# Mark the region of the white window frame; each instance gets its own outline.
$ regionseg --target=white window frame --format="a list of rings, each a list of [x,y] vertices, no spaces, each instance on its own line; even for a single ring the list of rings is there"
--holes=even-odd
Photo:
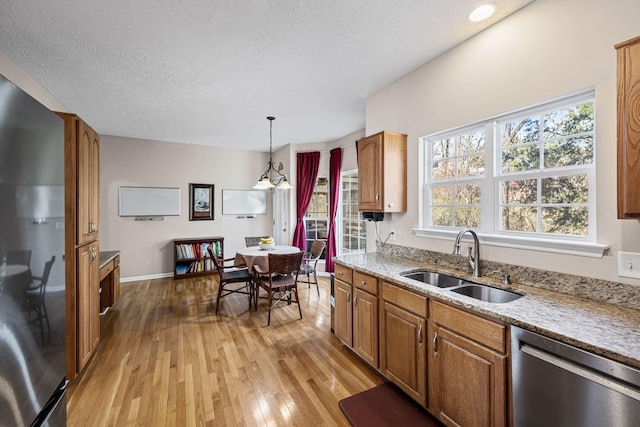
[[[538,179],[548,176],[554,176],[553,170],[545,171],[539,174],[534,171],[526,171],[522,173],[511,173],[507,175],[501,173],[501,161],[495,153],[499,149],[497,139],[499,135],[499,122],[529,115],[591,100],[595,103],[595,92],[590,91],[572,95],[553,101],[526,108],[461,127],[430,135],[420,138],[420,180],[421,184],[420,222],[418,228],[412,229],[417,236],[440,239],[453,239],[462,228],[431,226],[429,203],[431,168],[431,142],[485,126],[485,156],[486,161],[484,177],[481,181],[481,225],[476,231],[482,243],[487,245],[601,258],[610,246],[596,243],[596,142],[594,133],[593,162],[586,166],[582,165],[570,168],[563,168],[562,176],[571,175],[565,172],[572,169],[581,174],[586,174],[589,182],[590,196],[588,203],[589,213],[589,223],[588,236],[559,236],[509,231],[500,231],[499,205],[499,190],[501,181],[523,177],[534,177]],[[476,176],[473,181],[479,181]]]
[[[364,235],[357,235],[356,237],[364,242],[363,247],[358,251],[353,251],[345,252],[343,246],[343,238],[345,233],[344,228],[344,221],[343,212],[344,204],[343,195],[344,191],[343,187],[344,181],[344,177],[348,175],[357,174],[359,170],[355,169],[354,170],[344,171],[341,172],[341,178],[339,204],[338,212],[336,218],[338,225],[338,233],[337,237],[338,242],[337,247],[338,251],[338,255],[361,253],[366,252],[366,221],[360,217],[359,221],[364,225]],[[356,203],[356,210],[357,208],[357,201]]]

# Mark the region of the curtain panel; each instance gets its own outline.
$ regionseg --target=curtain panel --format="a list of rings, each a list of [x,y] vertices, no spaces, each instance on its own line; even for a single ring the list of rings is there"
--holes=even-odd
[[[304,223],[304,217],[306,213],[313,194],[314,189],[318,173],[320,158],[320,152],[309,152],[307,153],[297,153],[296,198],[297,218],[293,241],[293,245],[304,251],[306,250],[306,235]]]
[[[336,220],[336,216],[339,205],[342,155],[342,148],[336,148],[330,151],[329,187],[329,219],[325,266],[325,272],[334,272],[334,263],[332,258],[337,255]]]

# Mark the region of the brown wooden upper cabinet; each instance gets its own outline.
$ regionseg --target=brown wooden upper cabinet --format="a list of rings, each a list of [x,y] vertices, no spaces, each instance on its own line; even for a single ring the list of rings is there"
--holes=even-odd
[[[67,379],[72,380],[82,370],[95,350],[100,337],[99,320],[100,305],[99,256],[99,135],[77,115],[61,112],[57,114],[64,120],[65,126],[65,229],[66,317]]]
[[[614,46],[617,50],[617,179],[618,219],[640,218],[640,161],[640,36]]]
[[[71,158],[67,158],[66,170],[69,175],[69,190],[72,194],[76,231],[74,240],[77,245],[82,245],[98,239],[99,235],[99,166],[100,136],[94,130],[75,114],[58,113],[65,121],[65,137]]]
[[[361,139],[357,141],[359,192],[359,199],[358,210],[368,212],[406,212],[407,208],[407,135],[383,131]]]

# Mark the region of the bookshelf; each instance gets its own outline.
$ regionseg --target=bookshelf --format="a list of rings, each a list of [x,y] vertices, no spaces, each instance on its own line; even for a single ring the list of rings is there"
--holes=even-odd
[[[219,258],[224,258],[224,237],[214,237],[187,239],[173,239],[174,253],[174,280],[213,274],[217,272],[208,252],[207,248],[211,246]]]

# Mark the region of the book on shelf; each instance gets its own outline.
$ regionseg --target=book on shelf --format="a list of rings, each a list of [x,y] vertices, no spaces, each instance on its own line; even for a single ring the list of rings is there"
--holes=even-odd
[[[176,244],[176,257],[178,260],[189,259],[193,259],[206,258],[210,257],[207,249],[211,246],[213,251],[217,257],[221,255],[221,245],[219,241],[215,241],[213,242],[205,242],[190,244]]]

